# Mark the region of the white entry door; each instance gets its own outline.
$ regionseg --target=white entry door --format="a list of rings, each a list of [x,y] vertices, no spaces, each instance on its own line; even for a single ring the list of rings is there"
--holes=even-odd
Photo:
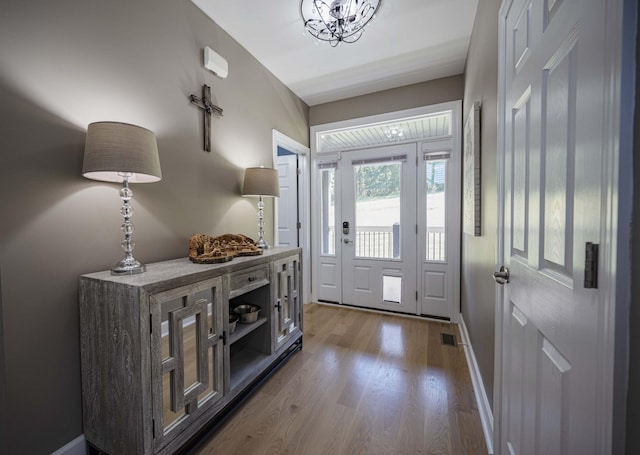
[[[357,125],[331,124],[326,130],[312,131],[312,145],[316,148],[312,164],[313,186],[312,207],[314,222],[312,226],[312,245],[313,297],[321,302],[339,303],[458,321],[459,310],[460,202],[461,147],[460,102],[456,101],[409,112],[396,113],[396,120],[374,116],[358,120]],[[403,142],[390,142],[389,125],[403,132]]]
[[[504,254],[502,260],[509,272],[509,282],[504,284],[502,307],[502,347],[501,437],[497,454],[603,454],[598,439],[603,402],[599,387],[603,321],[600,292],[587,263],[598,256],[586,252],[589,244],[603,244],[601,230],[603,137],[605,96],[604,60],[605,1],[600,0],[507,0],[502,4],[500,53],[504,58],[500,88],[503,95],[504,149]]]
[[[416,270],[417,239],[416,196],[416,144],[405,144],[368,150],[355,151],[342,154],[341,216],[337,224],[337,236],[341,242],[342,258],[342,303],[371,308],[416,314],[417,303]]]

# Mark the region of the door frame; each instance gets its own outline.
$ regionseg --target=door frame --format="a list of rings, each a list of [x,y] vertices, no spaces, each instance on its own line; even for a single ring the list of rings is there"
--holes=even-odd
[[[603,235],[600,251],[598,279],[602,292],[599,304],[604,321],[599,342],[599,351],[595,354],[600,365],[598,416],[599,421],[596,439],[599,453],[623,453],[625,442],[627,378],[629,346],[628,341],[628,314],[630,302],[631,264],[630,249],[633,184],[632,166],[633,152],[633,121],[635,94],[635,61],[637,5],[631,0],[609,0],[606,4],[607,12],[605,22],[606,49],[605,72],[607,83],[606,104],[602,107],[606,119],[603,137],[603,187],[601,224]],[[497,184],[498,224],[496,250],[497,264],[504,261],[505,139],[505,103],[506,57],[504,50],[507,37],[506,17],[513,0],[504,0],[500,6],[498,18],[498,67]],[[504,330],[502,322],[503,286],[496,286],[495,319],[493,434],[493,447],[499,455],[502,437],[502,410],[503,376],[502,353]]]
[[[311,278],[311,272],[310,247],[311,243],[310,214],[310,172],[309,168],[310,154],[310,148],[302,144],[294,139],[275,129],[272,129],[272,156],[273,165],[276,166],[277,160],[277,150],[279,146],[298,155],[298,167],[299,171],[298,178],[298,215],[301,226],[299,234],[300,247],[302,250],[302,276],[303,286],[301,298],[303,304],[310,302]],[[274,215],[273,219],[274,245],[278,245],[278,198],[274,198]]]
[[[455,100],[421,107],[350,119],[312,126],[310,130],[311,159],[312,167],[325,156],[336,155],[336,152],[321,154],[317,153],[321,134],[337,130],[361,127],[373,124],[392,122],[413,117],[418,117],[449,110],[453,112],[452,122],[456,122],[460,136],[462,132],[460,128],[462,106],[462,100]],[[453,266],[457,273],[457,280],[453,285],[454,289],[450,322],[459,323],[460,269],[460,239],[459,239],[455,257],[451,259],[456,261]],[[317,293],[315,284],[317,280],[317,270],[319,262],[319,252],[317,248],[312,248],[311,292],[310,297],[312,301],[317,301]],[[311,187],[315,193],[318,187],[316,172],[310,169],[311,181]],[[311,200],[311,212],[316,213],[317,197]],[[317,237],[319,227],[313,225],[311,235]],[[418,278],[418,287],[422,293],[422,272]],[[421,139],[414,142],[421,148],[421,143],[429,142],[429,139]],[[457,138],[458,152],[462,153],[460,145],[461,136]],[[461,195],[461,187],[456,194]],[[461,226],[457,233],[459,238]],[[422,268],[422,261],[418,265]]]

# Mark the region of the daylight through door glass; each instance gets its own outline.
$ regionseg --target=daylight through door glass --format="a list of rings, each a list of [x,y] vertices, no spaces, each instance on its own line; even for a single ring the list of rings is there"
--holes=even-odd
[[[335,167],[328,167],[326,168],[321,168],[320,175],[321,195],[320,199],[321,211],[321,255],[335,255]]]
[[[402,161],[393,162],[354,164],[353,168],[355,187],[355,257],[371,258],[400,259],[400,229],[401,199],[400,194]]]
[[[446,229],[446,184],[447,164],[448,158],[440,158],[438,159],[426,158],[426,256],[426,261],[441,262],[446,261],[446,245],[445,241]]]

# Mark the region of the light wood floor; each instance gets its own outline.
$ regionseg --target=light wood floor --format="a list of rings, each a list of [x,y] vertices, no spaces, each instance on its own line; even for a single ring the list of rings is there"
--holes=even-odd
[[[453,333],[460,340],[456,326],[413,318],[385,315],[328,305],[311,304],[304,307],[304,347],[265,383],[198,451],[198,455],[273,454],[307,455],[344,454],[468,454],[479,455],[487,453],[463,348],[440,345],[440,333]]]

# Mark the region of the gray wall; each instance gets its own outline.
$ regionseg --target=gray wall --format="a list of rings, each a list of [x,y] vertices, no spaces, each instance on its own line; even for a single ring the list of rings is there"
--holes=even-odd
[[[0,267],[2,271],[0,296],[4,359],[4,382],[0,377],[0,416],[8,416],[6,441],[8,454],[48,454],[82,434],[78,316],[78,275],[109,268],[122,257],[118,186],[84,179],[81,170],[86,124],[101,120],[116,120],[142,125],[156,133],[164,179],[160,183],[133,186],[135,256],[145,263],[186,256],[188,237],[194,233],[222,234],[228,232],[257,235],[257,201],[239,197],[244,167],[272,164],[272,127],[308,145],[308,107],[188,0],[177,0],[18,2],[1,1],[0,12]],[[224,117],[212,119],[212,153],[202,151],[202,113],[188,102],[189,93],[201,94],[203,83],[210,85],[214,102],[224,109]],[[202,68],[202,48],[208,44],[229,61],[229,78],[222,80]],[[272,204],[267,202],[267,239],[272,239]]]
[[[310,106],[309,117],[311,126],[403,110],[462,99],[463,89],[463,75],[457,75],[402,87],[318,105]]]
[[[497,201],[497,76],[498,54],[498,13],[500,0],[483,1],[482,7],[477,8],[476,16],[466,63],[463,108],[463,121],[468,114],[474,101],[482,102],[481,115],[481,237],[462,234],[461,285],[461,312],[466,324],[489,401],[493,403],[494,363],[494,329],[495,285],[491,277],[496,265]]]

